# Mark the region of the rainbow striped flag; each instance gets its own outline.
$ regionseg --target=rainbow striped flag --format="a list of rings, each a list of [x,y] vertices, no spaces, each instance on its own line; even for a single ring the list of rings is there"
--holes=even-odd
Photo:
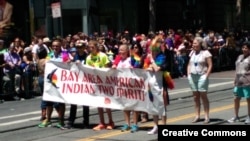
[[[169,89],[174,89],[175,85],[173,80],[169,72],[168,71],[164,71],[163,74],[165,81],[166,82]]]

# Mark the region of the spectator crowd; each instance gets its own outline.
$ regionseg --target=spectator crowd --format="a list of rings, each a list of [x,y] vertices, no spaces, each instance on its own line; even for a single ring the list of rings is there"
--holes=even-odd
[[[0,42],[0,57],[1,75],[2,79],[0,88],[1,93],[0,98],[2,101],[6,95],[16,100],[32,98],[37,94],[42,95],[43,91],[43,82],[44,68],[47,60],[52,60],[62,62],[73,62],[100,68],[139,68],[151,71],[162,71],[167,70],[175,78],[187,77],[187,66],[189,59],[189,54],[192,49],[193,41],[197,36],[203,39],[203,48],[208,49],[212,55],[213,64],[232,69],[234,69],[234,63],[241,51],[240,48],[243,42],[248,41],[250,37],[247,30],[237,33],[226,30],[222,32],[197,30],[196,32],[169,29],[165,31],[150,32],[146,34],[140,33],[136,33],[132,34],[127,30],[121,33],[103,32],[101,33],[95,32],[91,35],[80,32],[73,35],[69,34],[65,37],[57,36],[51,39],[48,37],[32,37],[31,43],[27,43],[17,36],[7,48],[2,39]],[[65,103],[60,103],[48,102],[41,100],[41,122],[38,126],[42,128],[52,125],[50,119],[54,107],[57,111],[59,121],[57,127],[63,129],[71,129],[74,125],[76,115],[77,105],[71,105],[69,118],[66,124],[64,123]],[[138,131],[138,121],[147,122],[149,117],[147,113],[139,111],[124,111],[125,123],[121,130],[123,131],[130,130],[134,132]],[[99,106],[98,110],[100,122],[97,126],[93,127],[93,130],[99,130],[106,129],[111,130],[116,127],[112,117],[111,109],[104,109]],[[89,126],[89,110],[88,106],[83,106],[83,123],[85,127]],[[168,92],[168,86],[164,86],[164,91],[165,95],[163,97],[165,106],[169,105]],[[157,133],[157,126],[147,133],[152,134]],[[166,124],[166,112],[162,116],[163,124]],[[108,122],[105,124],[104,113],[108,113]],[[158,125],[158,116],[154,115],[155,125]],[[130,120],[130,113],[133,113],[133,124]],[[158,61],[160,55],[162,60]]]

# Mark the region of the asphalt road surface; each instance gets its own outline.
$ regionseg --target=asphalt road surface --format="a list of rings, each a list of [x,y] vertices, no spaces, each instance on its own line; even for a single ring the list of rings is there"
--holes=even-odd
[[[120,129],[124,122],[123,112],[117,110],[112,110],[115,123],[115,130],[92,131],[92,127],[98,123],[97,109],[95,107],[91,107],[90,114],[90,128],[83,128],[82,123],[82,107],[78,108],[77,118],[73,129],[65,130],[61,130],[54,127],[40,128],[37,126],[40,122],[40,103],[41,97],[36,97],[36,98],[27,100],[17,101],[6,101],[2,104],[0,104],[0,140],[3,141],[76,141],[95,141],[93,140],[102,141],[149,141],[158,140],[158,135],[147,135],[148,130],[152,128],[153,124],[151,119],[148,123],[139,123],[140,129],[137,133],[121,132]],[[219,72],[213,73],[210,77],[210,84],[208,96],[210,103],[210,115],[211,121],[208,125],[204,125],[202,121],[194,124],[190,122],[194,117],[194,109],[192,95],[186,78],[175,79],[176,88],[169,91],[170,95],[170,104],[167,108],[168,110],[167,114],[168,116],[167,125],[198,125],[202,126],[215,125],[235,125],[248,126],[244,124],[244,120],[247,114],[246,103],[244,98],[241,103],[240,115],[241,121],[236,123],[230,124],[226,121],[233,116],[233,96],[232,91],[233,85],[234,71],[226,71],[224,72]],[[56,125],[56,114],[54,111],[53,116],[53,125]],[[66,114],[66,119],[69,111],[69,105],[67,105]],[[201,117],[203,119],[203,112]]]

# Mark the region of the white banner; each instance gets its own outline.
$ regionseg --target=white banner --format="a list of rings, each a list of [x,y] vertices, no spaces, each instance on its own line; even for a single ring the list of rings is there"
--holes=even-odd
[[[155,115],[159,114],[160,116],[164,111],[164,107],[162,95],[162,73],[160,72],[155,73],[146,71],[141,69],[129,69],[121,68],[123,69],[99,68],[94,68],[80,64],[55,62],[50,61],[46,63],[45,69],[44,90],[43,99],[49,101],[61,102],[69,104],[85,105],[89,106],[125,110],[129,110],[144,111]]]

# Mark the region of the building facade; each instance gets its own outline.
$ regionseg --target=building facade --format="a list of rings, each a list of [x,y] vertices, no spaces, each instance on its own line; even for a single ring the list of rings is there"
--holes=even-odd
[[[241,0],[240,15],[237,17],[236,4],[236,0],[168,0],[89,0],[10,0],[8,1],[14,4],[14,10],[13,19],[20,30],[21,34],[25,38],[31,37],[33,35],[52,37],[58,35],[65,36],[68,34],[74,34],[81,31],[89,35],[95,32],[111,31],[115,33],[127,30],[131,31],[131,33],[147,33],[150,29],[150,25],[152,25],[152,20],[153,18],[154,30],[165,30],[171,28],[175,29],[179,28],[184,29],[190,29],[194,30],[199,28],[210,29],[219,31],[225,28],[230,29],[241,29],[250,30],[250,0]],[[53,19],[51,3],[60,2],[61,6],[61,17]]]

